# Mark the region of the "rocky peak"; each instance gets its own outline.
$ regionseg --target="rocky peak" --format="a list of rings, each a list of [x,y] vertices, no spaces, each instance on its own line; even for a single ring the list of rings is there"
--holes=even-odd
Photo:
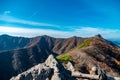
[[[66,70],[65,69],[54,57],[53,55],[50,55],[44,63],[39,64],[24,72],[20,74],[15,77],[13,77],[9,80],[74,80],[70,75],[70,73]]]
[[[54,68],[54,72],[59,72],[59,68],[57,68],[61,66],[59,65],[57,60],[55,59],[53,55],[50,55],[45,62],[45,65],[51,68]]]
[[[96,36],[95,34],[95,38],[102,38],[103,40],[103,37],[99,34],[97,34]]]

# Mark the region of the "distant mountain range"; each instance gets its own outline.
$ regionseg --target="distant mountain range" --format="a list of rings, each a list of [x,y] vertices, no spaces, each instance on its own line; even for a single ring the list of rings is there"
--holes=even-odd
[[[37,64],[42,63],[46,60],[49,55],[52,54],[56,57],[58,56],[58,57],[66,55],[66,54],[70,56],[70,62],[71,60],[74,64],[75,69],[84,73],[89,73],[88,68],[89,68],[96,65],[97,67],[99,64],[99,67],[104,68],[107,72],[109,74],[115,76],[119,76],[120,64],[120,47],[115,44],[102,38],[101,35],[97,35],[89,38],[84,38],[73,36],[75,37],[67,38],[55,38],[47,36],[48,35],[33,37],[34,38],[15,37],[7,35],[1,35],[0,38],[0,76],[1,80],[7,80],[14,76],[18,75],[18,74],[23,72]]]

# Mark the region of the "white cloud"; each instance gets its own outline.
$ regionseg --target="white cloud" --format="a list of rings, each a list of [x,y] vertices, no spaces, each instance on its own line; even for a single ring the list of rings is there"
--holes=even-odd
[[[17,18],[11,16],[5,15],[0,15],[0,21],[2,21],[14,23],[24,24],[34,26],[44,26],[51,27],[55,27],[59,28],[59,25],[51,24],[39,22],[31,21]],[[5,11],[4,14],[10,13],[9,12],[9,11]]]
[[[77,29],[76,29],[72,31],[61,31],[49,29],[36,29],[24,28],[20,28],[5,26],[0,26],[0,34],[7,34],[15,36],[21,36],[28,37],[32,37],[44,35],[48,35],[54,37],[60,37],[62,38],[74,36],[86,37],[90,37],[96,35],[96,34],[100,34],[105,38],[107,38],[120,39],[120,37],[118,33],[120,33],[120,30],[116,29],[115,30],[111,29],[96,28],[88,27],[84,27]]]
[[[112,29],[100,28],[86,27],[82,27],[78,29],[77,29],[74,31],[77,36],[81,35],[82,37],[86,37],[93,36],[97,34],[101,34],[104,38],[119,38],[120,40],[120,36],[117,34],[120,33],[120,30],[118,29]]]
[[[7,34],[15,36],[21,36],[28,37],[32,37],[44,35],[47,35],[55,37],[61,37],[67,34],[67,32],[64,32],[55,30],[47,29],[48,30],[44,29],[36,29],[22,28],[11,27],[5,26],[0,26],[0,34]]]

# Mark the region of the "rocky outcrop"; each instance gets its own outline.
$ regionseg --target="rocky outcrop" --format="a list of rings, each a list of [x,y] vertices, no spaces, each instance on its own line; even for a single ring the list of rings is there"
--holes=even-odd
[[[53,55],[50,55],[44,63],[40,64],[39,64],[24,72],[20,74],[15,77],[13,77],[9,80],[74,80],[74,78],[72,78],[70,72],[65,69],[54,57]]]

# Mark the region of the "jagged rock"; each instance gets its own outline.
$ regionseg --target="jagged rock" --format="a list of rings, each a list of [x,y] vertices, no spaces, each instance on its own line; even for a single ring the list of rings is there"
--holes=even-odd
[[[46,61],[45,60],[45,65],[48,66],[49,66],[49,67],[54,69],[54,72],[57,72],[55,73],[59,72],[58,66],[59,68],[60,66],[57,61],[54,57],[53,55],[50,55]]]
[[[53,74],[52,70],[53,72],[53,69],[45,66],[42,65],[44,64],[40,64],[38,65],[34,67],[33,67],[27,71],[22,73],[15,77],[11,78],[11,80],[47,80],[47,78],[48,78]]]
[[[52,77],[52,79],[50,80],[63,80],[59,78],[60,76],[60,74],[59,73],[55,73]]]
[[[67,70],[71,71],[72,72],[76,71],[75,70],[75,69],[71,62],[68,62],[66,65]]]
[[[97,67],[93,66],[89,72],[91,75],[96,75]]]
[[[13,77],[9,80],[74,80],[71,76],[69,72],[70,71],[65,70],[63,66],[55,59],[53,55],[50,55],[46,61],[44,62],[46,63],[39,64],[24,72],[15,77]]]

